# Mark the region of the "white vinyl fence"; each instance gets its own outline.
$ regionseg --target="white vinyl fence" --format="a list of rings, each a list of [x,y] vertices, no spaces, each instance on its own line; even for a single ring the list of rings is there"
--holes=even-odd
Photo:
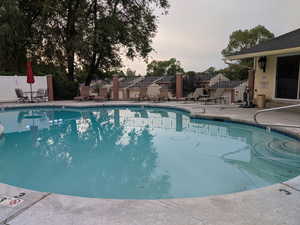
[[[24,93],[30,91],[30,85],[26,83],[27,79],[26,76],[1,76],[0,74],[0,102],[12,102],[17,101],[17,97],[15,91],[16,88],[22,89]],[[32,89],[33,91],[37,91],[39,89],[47,89],[47,77],[45,76],[35,76],[35,82],[36,83],[32,84]]]

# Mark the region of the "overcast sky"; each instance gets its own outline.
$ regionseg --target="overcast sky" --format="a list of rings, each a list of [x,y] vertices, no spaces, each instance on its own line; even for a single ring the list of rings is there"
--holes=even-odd
[[[158,32],[153,43],[155,50],[151,55],[150,59],[165,60],[174,57],[181,61],[182,65],[186,71],[192,70],[197,71],[202,71],[213,65],[217,69],[225,67],[220,52],[227,46],[230,34],[235,30],[252,28],[259,24],[263,25],[277,36],[299,28],[300,28],[300,0],[169,0],[171,5],[168,15],[160,17]],[[141,60],[129,61],[125,59],[124,64],[128,67],[144,75],[146,70],[146,64]]]

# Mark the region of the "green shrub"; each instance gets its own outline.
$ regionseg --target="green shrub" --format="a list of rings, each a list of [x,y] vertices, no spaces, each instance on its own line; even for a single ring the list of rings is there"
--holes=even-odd
[[[70,81],[65,74],[56,74],[53,76],[54,96],[55,100],[72,100],[78,93],[78,83],[73,81]]]

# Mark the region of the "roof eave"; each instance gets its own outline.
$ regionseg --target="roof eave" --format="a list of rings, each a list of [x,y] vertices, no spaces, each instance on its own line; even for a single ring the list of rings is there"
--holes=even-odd
[[[230,60],[238,60],[247,58],[251,58],[263,56],[279,55],[290,54],[296,53],[300,53],[300,47],[294,47],[296,48],[281,49],[277,50],[265,51],[258,52],[245,54],[235,55],[226,57],[225,59]]]

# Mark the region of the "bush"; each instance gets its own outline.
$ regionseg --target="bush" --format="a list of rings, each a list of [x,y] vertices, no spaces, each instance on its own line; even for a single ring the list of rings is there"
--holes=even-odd
[[[57,100],[72,100],[78,93],[78,83],[69,80],[65,74],[55,74],[53,77],[54,99]]]

